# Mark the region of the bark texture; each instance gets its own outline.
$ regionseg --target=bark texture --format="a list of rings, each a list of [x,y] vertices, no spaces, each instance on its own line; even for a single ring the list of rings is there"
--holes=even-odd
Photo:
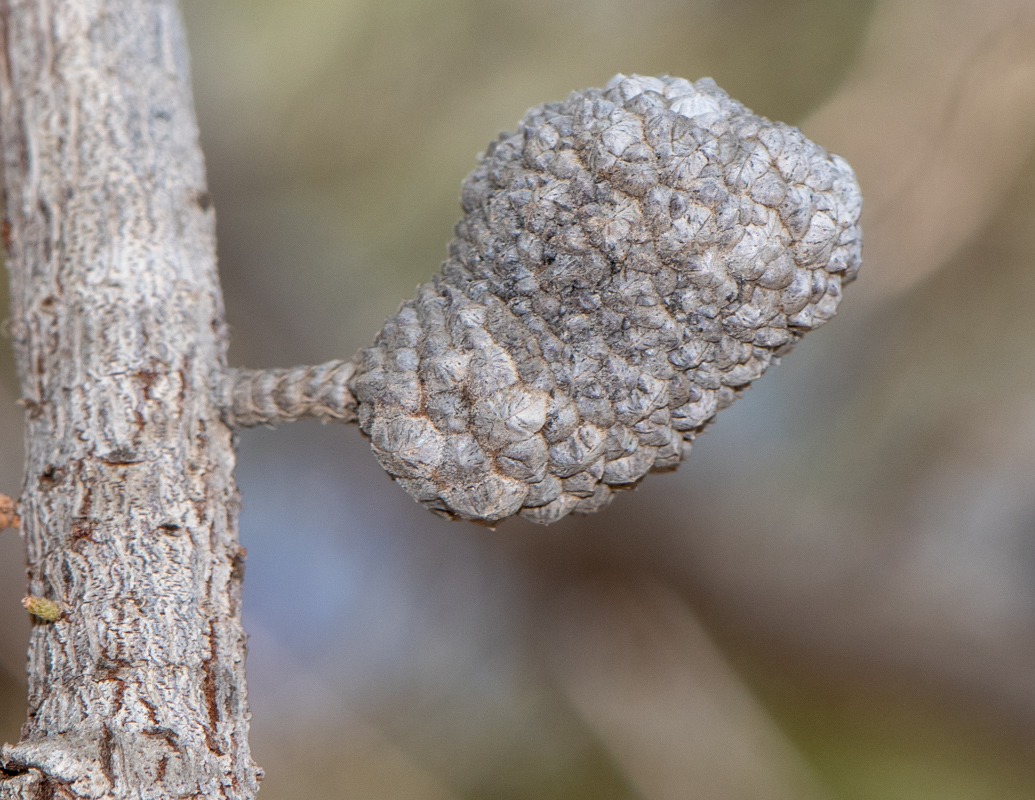
[[[3,147],[4,227],[11,283],[12,327],[27,419],[25,483],[19,505],[28,556],[28,595],[54,601],[62,612],[55,622],[36,622],[29,650],[29,712],[20,743],[0,749],[0,798],[246,798],[254,796],[260,774],[250,758],[244,673],[245,642],[239,606],[244,551],[238,545],[231,433],[212,398],[227,339],[214,255],[214,225],[192,106],[185,42],[175,0],[1,0],[0,133]]]

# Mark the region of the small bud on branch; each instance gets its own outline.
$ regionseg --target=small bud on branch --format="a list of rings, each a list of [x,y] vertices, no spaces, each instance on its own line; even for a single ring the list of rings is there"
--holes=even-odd
[[[20,525],[20,519],[16,512],[16,505],[14,500],[6,495],[0,493],[0,530],[7,528],[18,528]]]
[[[48,622],[54,622],[62,616],[62,612],[58,604],[45,598],[32,596],[28,596],[22,599],[22,605],[29,613],[42,620]]]

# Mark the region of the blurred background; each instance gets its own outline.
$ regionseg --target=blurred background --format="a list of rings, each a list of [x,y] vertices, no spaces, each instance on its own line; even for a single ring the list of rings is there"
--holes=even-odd
[[[458,185],[487,143],[533,105],[604,83],[616,72],[709,77],[757,113],[794,124],[854,165],[865,193],[865,264],[837,316],[721,415],[677,472],[650,476],[602,513],[541,528],[513,519],[495,531],[437,519],[419,507],[381,471],[357,429],[306,423],[240,434],[241,537],[249,552],[244,598],[254,755],[267,772],[261,797],[369,800],[886,800],[1035,799],[1035,224],[1035,7],[1021,0],[184,0],[202,141],[218,218],[219,253],[235,366],[285,366],[351,356],[439,265],[459,212]],[[0,740],[15,741],[24,715],[24,566],[16,531],[0,537]],[[17,494],[21,470],[21,427],[11,355],[4,344],[0,362],[0,491]]]

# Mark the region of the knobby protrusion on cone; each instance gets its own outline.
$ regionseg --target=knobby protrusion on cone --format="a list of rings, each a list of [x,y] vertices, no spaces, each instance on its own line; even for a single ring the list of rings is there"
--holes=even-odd
[[[374,343],[348,365],[231,373],[224,388],[230,424],[251,425],[309,416],[347,420],[355,414],[381,465],[417,500],[441,515],[492,522],[517,513],[540,524],[597,510],[652,471],[671,469],[687,454],[694,436],[807,333],[831,318],[861,263],[860,192],[850,166],[791,127],[756,116],[710,81],[616,75],[604,88],[574,92],[564,101],[530,108],[515,131],[494,141],[462,185],[463,215],[441,271],[384,324]],[[335,376],[334,388],[325,392],[312,370]],[[314,400],[334,396],[337,407]]]

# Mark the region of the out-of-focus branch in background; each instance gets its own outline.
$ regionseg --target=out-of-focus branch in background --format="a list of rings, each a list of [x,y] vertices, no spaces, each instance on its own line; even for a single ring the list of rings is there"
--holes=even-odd
[[[911,287],[947,263],[1003,203],[1005,192],[1015,183],[1035,141],[1035,7],[1025,0],[950,0],[883,0],[877,7],[868,37],[848,78],[834,96],[805,120],[802,128],[811,138],[850,160],[865,191],[866,205],[864,213],[866,276],[852,292],[876,303]]]
[[[712,643],[683,598],[655,579],[642,580],[618,575],[602,581],[580,581],[546,610],[551,623],[546,643],[558,680],[590,728],[598,735],[643,798],[650,800],[734,800],[753,797],[775,800],[818,800],[826,796],[808,767]]]

